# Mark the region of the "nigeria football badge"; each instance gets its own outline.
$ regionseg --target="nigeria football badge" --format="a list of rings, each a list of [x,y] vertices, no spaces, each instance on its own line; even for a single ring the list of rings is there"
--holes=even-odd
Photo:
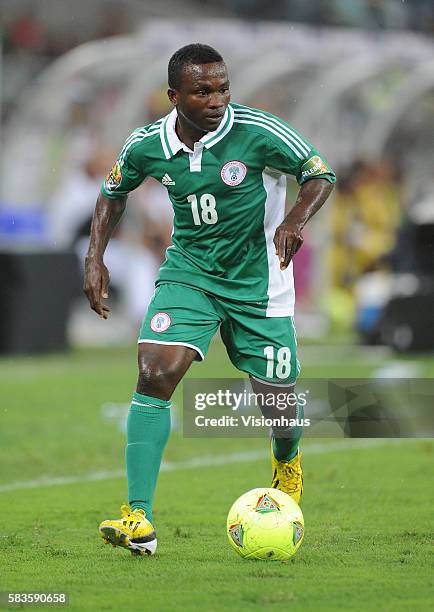
[[[157,333],[163,332],[167,330],[171,324],[171,318],[166,312],[160,312],[155,314],[152,318],[150,322],[150,326],[152,330]]]
[[[244,179],[247,173],[247,169],[246,165],[242,162],[237,160],[233,160],[226,163],[222,168],[220,174],[223,181],[226,185],[232,186],[236,186],[240,184]]]

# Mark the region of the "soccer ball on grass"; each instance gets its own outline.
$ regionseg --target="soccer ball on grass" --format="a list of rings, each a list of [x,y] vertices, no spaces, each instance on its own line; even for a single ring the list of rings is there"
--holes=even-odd
[[[287,494],[279,490],[271,488],[256,488],[245,493],[235,501],[229,512],[227,520],[227,533],[230,544],[241,557],[248,559],[275,560],[286,560],[292,557],[300,546],[304,536],[304,518],[301,510],[295,501]]]

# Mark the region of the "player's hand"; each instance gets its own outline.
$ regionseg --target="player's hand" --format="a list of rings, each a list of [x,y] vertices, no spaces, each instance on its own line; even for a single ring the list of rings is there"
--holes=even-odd
[[[102,319],[107,319],[110,310],[106,305],[102,303],[102,299],[108,298],[108,288],[110,280],[109,271],[102,261],[98,261],[86,258],[85,264],[84,291],[89,301],[91,307]]]
[[[303,244],[303,238],[301,234],[301,229],[284,221],[282,224],[277,227],[274,237],[274,243],[276,251],[276,255],[278,256],[280,264],[280,269],[282,270],[286,269],[294,256]]]

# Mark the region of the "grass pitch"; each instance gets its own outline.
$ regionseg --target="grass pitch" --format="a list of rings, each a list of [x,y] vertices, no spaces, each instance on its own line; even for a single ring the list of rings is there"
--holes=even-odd
[[[433,530],[431,477],[434,448],[433,441],[305,440],[304,447],[305,493],[302,505],[306,523],[306,537],[296,558],[286,563],[245,561],[235,555],[226,540],[225,521],[230,504],[242,493],[251,488],[269,485],[270,473],[266,439],[184,439],[179,431],[174,430],[165,455],[166,467],[161,473],[155,503],[155,519],[159,541],[158,554],[151,558],[133,558],[128,551],[104,546],[96,530],[100,520],[118,515],[120,503],[126,499],[126,480],[122,477],[124,436],[121,430],[122,406],[127,405],[135,384],[135,346],[124,350],[84,351],[62,356],[0,360],[1,412],[0,451],[0,511],[2,516],[0,591],[68,591],[71,610],[335,610],[427,610],[432,608],[432,578],[429,540]],[[301,349],[304,376],[350,377],[365,376],[386,365],[417,366],[419,376],[434,376],[434,359],[395,360],[380,352],[343,346]],[[237,376],[217,342],[204,363],[193,366],[190,376]],[[180,392],[176,392],[175,403],[180,404]]]

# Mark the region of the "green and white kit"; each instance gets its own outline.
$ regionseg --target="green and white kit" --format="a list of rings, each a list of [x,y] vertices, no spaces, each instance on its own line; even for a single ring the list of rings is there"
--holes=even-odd
[[[282,383],[295,380],[297,373],[293,319],[295,298],[292,261],[285,271],[281,272],[273,241],[274,234],[285,215],[286,175],[293,175],[300,185],[313,178],[322,178],[335,183],[335,175],[320,154],[289,125],[269,113],[236,104],[230,104],[217,130],[208,133],[195,143],[193,151],[180,141],[175,130],[177,109],[151,125],[135,130],[127,140],[118,159],[103,185],[102,192],[108,199],[124,196],[136,188],[149,176],[161,182],[167,189],[174,211],[173,244],[168,249],[156,283],[157,288],[141,330],[140,340],[171,344],[176,343],[192,346],[202,358],[210,340],[221,322],[222,336],[231,359],[238,368],[261,379]],[[207,341],[194,331],[205,322],[212,319]],[[244,333],[249,343],[242,341]]]

